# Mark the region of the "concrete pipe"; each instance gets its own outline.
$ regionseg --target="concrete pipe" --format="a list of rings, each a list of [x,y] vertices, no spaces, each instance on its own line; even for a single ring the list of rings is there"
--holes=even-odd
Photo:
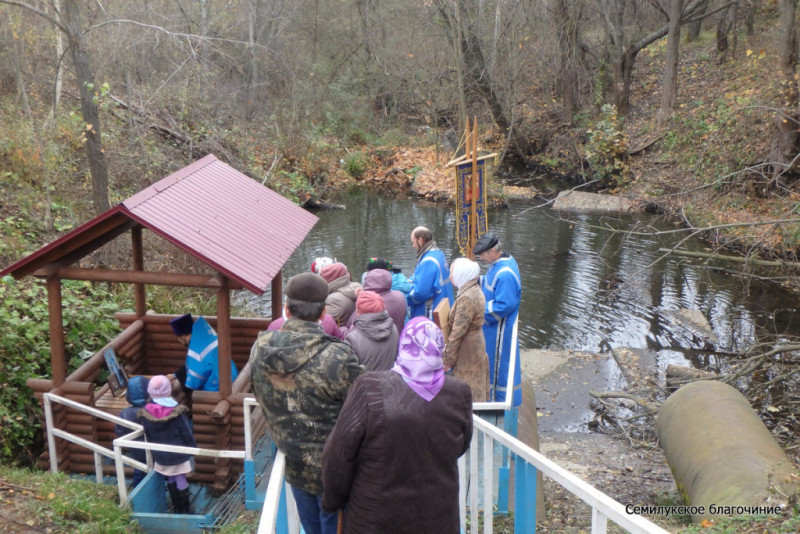
[[[658,415],[657,426],[658,439],[672,471],[677,487],[694,522],[717,515],[775,514],[781,512],[800,485],[797,471],[743,395],[733,387],[717,381],[701,381],[687,384],[671,395],[663,405]]]

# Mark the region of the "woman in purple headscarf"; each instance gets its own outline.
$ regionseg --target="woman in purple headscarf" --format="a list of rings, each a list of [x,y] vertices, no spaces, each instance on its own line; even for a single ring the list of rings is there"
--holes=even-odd
[[[323,451],[323,508],[332,511],[346,507],[344,533],[379,533],[383,534],[417,532],[459,533],[458,477],[457,460],[469,448],[472,432],[472,398],[469,386],[459,379],[445,375],[442,358],[444,340],[440,329],[426,317],[416,317],[406,324],[400,336],[397,361],[391,370],[365,373],[358,378],[350,391]]]

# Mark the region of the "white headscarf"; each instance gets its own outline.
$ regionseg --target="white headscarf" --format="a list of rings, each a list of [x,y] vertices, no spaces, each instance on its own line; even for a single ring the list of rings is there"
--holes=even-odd
[[[453,261],[452,266],[452,278],[453,284],[457,287],[461,287],[471,280],[478,278],[480,274],[480,268],[479,264],[466,258],[461,257]]]

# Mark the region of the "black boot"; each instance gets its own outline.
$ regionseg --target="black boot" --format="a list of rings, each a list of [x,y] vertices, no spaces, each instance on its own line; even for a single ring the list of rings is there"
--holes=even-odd
[[[194,514],[194,511],[191,505],[191,496],[190,491],[188,487],[181,490],[177,490],[178,508],[178,513],[185,514]]]
[[[173,482],[173,483],[166,483],[173,509],[173,513],[180,513],[179,509],[180,507],[180,498],[178,494],[177,484]]]

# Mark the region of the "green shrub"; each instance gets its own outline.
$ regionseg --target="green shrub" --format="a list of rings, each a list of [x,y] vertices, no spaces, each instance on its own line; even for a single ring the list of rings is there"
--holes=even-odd
[[[366,170],[367,164],[365,156],[360,152],[353,152],[348,154],[344,160],[344,168],[348,174],[357,180],[363,176]]]
[[[30,378],[51,378],[49,335],[49,317],[46,291],[43,284],[29,279],[15,281],[8,275],[0,281],[0,322],[4,329],[0,342],[0,459],[16,461],[32,460],[39,452],[41,410],[26,382]],[[119,325],[112,315],[118,308],[113,295],[107,289],[86,282],[64,281],[62,285],[63,323],[66,356],[68,360],[68,374],[83,362],[81,355],[98,351],[119,332]]]
[[[628,181],[630,172],[628,161],[628,141],[623,129],[623,121],[618,115],[615,106],[607,104],[602,107],[600,120],[595,124],[593,129],[587,131],[588,139],[585,149],[586,158],[592,168],[594,178],[611,187],[624,185]]]

